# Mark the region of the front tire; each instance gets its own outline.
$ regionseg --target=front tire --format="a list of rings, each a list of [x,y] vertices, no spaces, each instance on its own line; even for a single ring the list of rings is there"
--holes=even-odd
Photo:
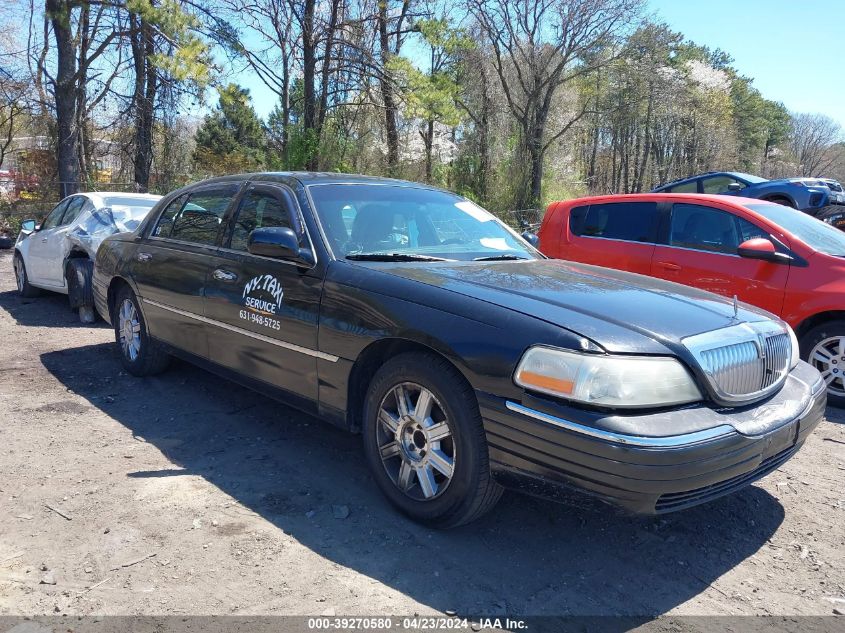
[[[845,406],[845,320],[832,320],[812,328],[803,335],[800,342],[801,357],[820,371],[827,384],[828,403],[841,408]]]
[[[779,196],[775,196],[767,199],[767,201],[785,206],[792,208],[797,208],[795,204],[789,199],[784,197]]]
[[[165,370],[171,361],[170,355],[166,353],[161,345],[149,336],[145,321],[134,292],[125,285],[117,294],[114,305],[113,320],[115,331],[115,338],[122,365],[130,374],[141,377],[158,374]]]
[[[365,402],[363,431],[365,455],[378,485],[393,505],[414,520],[433,527],[448,528],[471,522],[490,510],[500,498],[502,489],[493,479],[490,470],[487,445],[476,398],[471,388],[451,364],[438,356],[413,352],[399,355],[385,363],[376,373],[369,387]]]
[[[23,258],[20,253],[16,252],[13,259],[13,264],[18,292],[21,297],[28,298],[38,297],[41,293],[40,289],[33,286],[29,283],[28,276]]]

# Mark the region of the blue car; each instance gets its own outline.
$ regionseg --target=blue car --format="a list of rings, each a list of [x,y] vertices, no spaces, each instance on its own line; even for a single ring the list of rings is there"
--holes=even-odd
[[[698,193],[736,195],[769,201],[801,210],[814,215],[818,211],[829,205],[839,203],[832,196],[830,188],[817,179],[807,178],[795,178],[771,180],[748,174],[736,172],[710,172],[704,174],[677,180],[661,185],[652,190],[655,193]]]

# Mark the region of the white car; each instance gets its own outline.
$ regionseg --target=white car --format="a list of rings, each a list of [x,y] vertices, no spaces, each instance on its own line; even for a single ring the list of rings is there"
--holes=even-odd
[[[15,244],[14,265],[18,291],[23,297],[34,297],[44,290],[67,294],[72,308],[79,310],[80,319],[84,322],[93,322],[96,317],[92,296],[91,279],[96,251],[104,238],[115,233],[131,231],[137,227],[161,197],[157,195],[113,192],[93,192],[75,194],[64,199],[50,212],[39,226],[34,219],[22,221],[20,233]]]

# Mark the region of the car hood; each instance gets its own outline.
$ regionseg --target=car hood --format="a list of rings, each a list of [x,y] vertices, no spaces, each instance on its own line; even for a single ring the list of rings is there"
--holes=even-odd
[[[533,260],[522,262],[464,262],[428,264],[379,264],[379,269],[389,274],[435,286],[540,319],[586,336],[610,352],[665,353],[666,349],[679,351],[682,338],[744,322],[760,321],[772,318],[770,314],[741,303],[735,311],[732,300],[681,285],[631,273],[557,260]]]
[[[806,182],[816,183],[807,185],[807,187],[813,189],[822,188],[826,188],[826,185],[816,179],[807,177],[803,178],[799,177],[787,178],[771,180],[767,180],[759,183],[752,183],[749,187],[766,187],[791,186],[793,183]]]

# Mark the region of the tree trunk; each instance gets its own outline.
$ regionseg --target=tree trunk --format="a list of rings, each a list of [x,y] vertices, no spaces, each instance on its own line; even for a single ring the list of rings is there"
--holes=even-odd
[[[73,37],[70,24],[70,4],[65,0],[46,0],[46,10],[51,22],[56,43],[57,69],[55,80],[55,100],[58,138],[57,139],[57,156],[59,185],[58,192],[62,199],[78,191],[80,170],[79,155],[79,135],[77,113],[76,64]]]
[[[425,182],[430,183],[432,182],[432,168],[433,160],[432,156],[433,152],[434,122],[432,119],[428,119],[425,129],[421,134],[424,143],[425,151]]]
[[[131,41],[135,75],[133,101],[135,112],[134,189],[139,192],[148,192],[153,152],[152,141],[154,121],[154,111],[158,82],[157,72],[152,63],[155,47],[153,29],[151,25],[138,15],[130,13],[131,30]]]
[[[316,131],[316,97],[315,90],[316,60],[316,35],[314,27],[314,19],[316,4],[316,0],[305,0],[305,5],[302,28],[303,75],[304,101],[304,127],[307,141],[312,144]],[[310,146],[305,167],[309,170],[316,170],[318,161],[317,152]]]
[[[486,203],[488,194],[488,171],[490,166],[489,135],[490,100],[486,72],[482,68],[482,82],[483,86],[482,107],[479,129],[479,175],[478,182],[480,199]]]
[[[392,85],[390,79],[387,75],[387,66],[390,56],[390,48],[388,26],[388,17],[387,0],[379,0],[378,9],[378,24],[381,62],[382,68],[380,83],[385,115],[385,125],[387,145],[387,171],[389,176],[397,176],[399,163],[399,139],[397,121],[397,115],[398,109]]]
[[[530,179],[529,200],[524,202],[528,203],[522,208],[538,208],[541,204],[543,171],[544,173],[544,155],[545,151],[544,144],[545,128],[548,116],[548,110],[542,105],[535,110],[532,127],[528,139],[528,147],[530,159]],[[551,102],[547,97],[546,102]]]

